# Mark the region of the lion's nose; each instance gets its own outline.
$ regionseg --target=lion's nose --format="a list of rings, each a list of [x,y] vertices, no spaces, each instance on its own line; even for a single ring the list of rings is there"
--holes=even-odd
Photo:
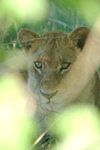
[[[44,92],[40,90],[40,93],[45,97],[50,100],[57,92],[57,91],[52,93],[48,93],[50,94]]]

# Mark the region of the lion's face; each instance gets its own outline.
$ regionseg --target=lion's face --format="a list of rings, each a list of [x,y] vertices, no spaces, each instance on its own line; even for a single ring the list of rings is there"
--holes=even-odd
[[[27,54],[28,58],[28,63],[29,81],[29,85],[36,98],[37,99],[39,104],[45,109],[56,111],[60,109],[62,104],[61,101],[61,97],[57,97],[56,95],[58,91],[57,88],[61,81],[71,68],[72,64],[73,64],[84,45],[87,35],[89,31],[86,27],[82,27],[77,29],[70,34],[63,32],[58,31],[47,33],[40,38],[37,34],[31,31],[26,29],[22,29],[19,33],[19,41],[21,45],[22,46],[23,46]]]

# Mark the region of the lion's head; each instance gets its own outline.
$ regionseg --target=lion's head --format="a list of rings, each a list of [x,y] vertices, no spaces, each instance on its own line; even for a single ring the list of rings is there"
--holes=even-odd
[[[49,109],[52,110],[60,109],[61,105],[61,99],[60,97],[56,97],[57,92],[58,92],[56,88],[60,83],[62,79],[65,75],[66,76],[71,67],[75,61],[78,55],[82,50],[89,32],[89,29],[86,27],[79,27],[72,32],[70,33],[65,32],[57,31],[50,32],[40,36],[36,33],[30,30],[26,29],[21,29],[18,34],[18,39],[20,44],[24,49],[28,58],[28,63],[29,81],[29,85],[36,98],[43,108]]]

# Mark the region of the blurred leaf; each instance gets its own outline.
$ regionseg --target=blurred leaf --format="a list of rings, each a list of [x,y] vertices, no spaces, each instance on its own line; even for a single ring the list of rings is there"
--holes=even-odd
[[[90,148],[93,146],[95,147],[96,145],[100,146],[100,145],[98,145],[100,141],[100,134],[99,136],[100,131],[99,116],[98,112],[95,108],[88,106],[75,106],[73,107],[67,108],[66,112],[63,112],[62,115],[59,115],[59,118],[55,118],[58,119],[58,120],[53,130],[56,135],[58,135],[59,138],[62,144],[61,145],[59,144],[57,148],[57,150],[59,146],[59,150],[67,150],[65,149],[72,150],[85,150],[85,148]]]
[[[31,98],[26,91],[26,93],[25,94],[24,88],[25,88],[21,80],[20,80],[13,75],[11,74],[7,74],[9,75],[4,75],[0,77],[0,149],[5,150],[27,150],[29,149],[31,145],[30,144],[31,138],[35,138],[36,137],[31,137],[36,134],[36,130],[34,122],[31,119],[29,114],[28,109],[30,110],[29,106],[28,106],[31,101]],[[34,111],[34,106],[33,108],[33,113]],[[30,102],[27,101],[29,101],[30,99]],[[34,101],[33,102],[34,104]],[[32,106],[32,103],[31,104]]]
[[[0,3],[0,13],[1,17],[3,15],[7,15],[9,17],[17,18],[18,20],[25,21],[27,18],[28,22],[30,19],[34,21],[38,21],[46,17],[46,14],[48,10],[48,4],[46,0],[41,0],[43,1],[39,0],[2,0]]]

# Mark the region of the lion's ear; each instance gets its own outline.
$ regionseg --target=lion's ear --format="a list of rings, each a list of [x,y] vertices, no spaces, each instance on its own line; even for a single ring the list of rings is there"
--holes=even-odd
[[[80,27],[76,29],[70,33],[69,38],[69,39],[73,41],[76,46],[82,50],[85,44],[87,38],[90,31],[87,27]]]
[[[24,28],[22,29],[18,32],[18,39],[20,46],[24,48],[25,50],[29,50],[31,47],[33,43],[34,41],[35,43],[35,38],[39,38],[39,35],[36,33],[30,30]]]

